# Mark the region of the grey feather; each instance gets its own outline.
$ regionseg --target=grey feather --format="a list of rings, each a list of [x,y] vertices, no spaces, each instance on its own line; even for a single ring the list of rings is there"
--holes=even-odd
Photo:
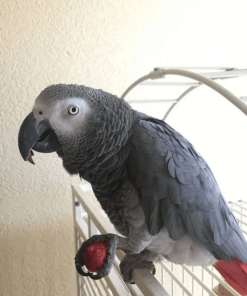
[[[163,165],[167,165],[170,177],[163,178],[162,185],[155,182],[155,172],[152,176],[148,175],[157,186],[149,188],[148,193],[142,195],[145,199],[145,210],[146,220],[150,231],[153,235],[161,230],[161,224],[152,225],[154,221],[149,219],[150,215],[150,208],[155,207],[155,199],[159,203],[162,209],[160,214],[164,223],[167,228],[172,239],[179,239],[187,233],[199,241],[213,254],[230,262],[234,257],[241,258],[242,261],[247,262],[247,246],[244,238],[239,228],[234,220],[230,217],[232,216],[226,204],[221,202],[222,197],[217,184],[211,172],[206,163],[189,142],[165,123],[153,118],[140,119],[140,123],[135,125],[130,141],[133,146],[139,146],[138,140],[131,141],[136,135],[143,132],[143,130],[147,130],[150,137],[154,134],[153,137],[158,144],[153,147],[153,154],[157,154],[162,155],[162,151],[167,151],[165,161],[157,166],[149,162],[149,166],[146,170],[162,169]],[[146,153],[145,158],[151,158],[151,149],[149,146],[149,153]],[[134,181],[138,174],[136,170],[131,176]],[[161,194],[162,200],[153,197]],[[166,181],[168,185],[168,193],[165,185]],[[169,199],[176,207],[168,203]],[[231,224],[227,223],[230,218]],[[160,126],[164,131],[162,134]],[[140,160],[136,158],[136,163]],[[164,206],[168,206],[167,211]],[[185,192],[182,188],[186,188]],[[235,233],[237,231],[238,238]]]

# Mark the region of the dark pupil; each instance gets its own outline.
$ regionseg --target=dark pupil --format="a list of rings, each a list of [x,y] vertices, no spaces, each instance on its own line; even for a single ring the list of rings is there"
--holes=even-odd
[[[75,113],[77,110],[74,106],[72,109],[72,113]]]

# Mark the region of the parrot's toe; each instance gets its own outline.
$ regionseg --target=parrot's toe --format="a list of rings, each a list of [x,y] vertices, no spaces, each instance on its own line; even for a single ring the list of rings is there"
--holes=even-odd
[[[117,249],[118,241],[118,237],[113,234],[105,234],[103,235],[95,235],[86,241],[83,242],[75,258],[75,262],[76,268],[79,274],[83,276],[88,276],[95,280],[100,279],[108,275],[114,262],[115,257]],[[89,258],[84,257],[89,255],[88,248],[92,246],[92,245],[97,243],[101,243],[105,246],[106,250],[105,255],[106,255],[101,264],[98,262],[91,262],[95,260],[95,254],[96,256],[100,255],[102,257],[99,253],[100,250],[96,250],[96,253]],[[85,265],[89,271],[85,271]],[[99,259],[102,260],[102,258]],[[96,272],[96,274],[93,273]]]
[[[132,277],[133,269],[138,268],[145,268],[149,270],[153,274],[155,274],[155,267],[152,261],[140,261],[140,254],[127,254],[124,258],[120,264],[120,268],[123,278],[123,280],[127,283],[133,284],[136,282],[134,282]]]

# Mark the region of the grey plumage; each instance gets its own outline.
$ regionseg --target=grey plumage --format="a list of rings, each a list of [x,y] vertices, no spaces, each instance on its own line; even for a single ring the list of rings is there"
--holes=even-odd
[[[145,213],[146,222],[152,235],[157,234],[164,225],[168,230],[170,237],[174,240],[179,240],[187,233],[194,238],[198,240],[218,259],[223,259],[230,262],[235,256],[244,262],[247,262],[247,246],[245,240],[239,227],[223,198],[213,175],[207,164],[190,143],[177,132],[165,123],[156,119],[147,117],[136,121],[130,139],[130,145],[136,147],[131,150],[128,162],[128,167],[135,187],[139,190],[143,208]],[[137,163],[142,163],[142,168],[138,167]]]
[[[61,146],[57,153],[62,158],[65,169],[71,174],[78,174],[84,179],[91,183],[94,192],[102,207],[118,231],[127,238],[124,242],[121,238],[118,248],[122,248],[128,253],[139,253],[145,249],[145,260],[153,260],[153,253],[162,255],[169,260],[181,263],[188,263],[188,258],[182,262],[174,257],[175,249],[188,238],[191,244],[199,245],[199,250],[208,250],[215,258],[230,261],[235,257],[247,263],[247,244],[235,219],[223,198],[212,172],[204,160],[184,137],[164,122],[131,109],[127,103],[117,97],[103,91],[75,85],[61,85],[48,86],[39,96],[36,101],[33,112],[37,122],[48,121]],[[79,116],[67,116],[68,106],[79,106]],[[160,242],[166,236],[170,251],[164,251],[164,246]],[[20,131],[19,142],[21,138],[22,131]],[[42,109],[42,115],[38,114]],[[147,256],[148,250],[151,255]]]

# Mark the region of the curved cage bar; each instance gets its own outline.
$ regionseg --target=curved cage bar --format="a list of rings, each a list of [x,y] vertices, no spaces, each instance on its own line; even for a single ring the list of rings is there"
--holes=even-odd
[[[189,88],[179,96],[179,97],[171,106],[167,111],[165,115],[162,120],[164,121],[166,120],[168,116],[174,108],[184,97],[195,89],[198,88],[199,84],[198,86],[192,86]]]
[[[168,110],[163,118],[164,121],[177,104],[179,102],[189,93],[200,85],[204,84],[211,88],[222,95],[224,97],[239,109],[247,116],[247,105],[239,98],[222,86],[215,81],[217,79],[224,79],[235,78],[240,76],[247,75],[247,70],[245,69],[242,70],[234,68],[212,68],[215,70],[224,70],[219,72],[212,72],[198,73],[190,71],[186,69],[174,68],[156,68],[151,72],[149,74],[142,77],[129,86],[123,94],[121,98],[124,99],[130,91],[134,89],[138,85],[189,85],[191,86],[183,93],[179,97]],[[197,83],[191,82],[161,82],[157,83],[157,80],[164,78],[169,75],[174,75],[186,77],[197,81]],[[191,69],[202,69],[200,70],[209,69],[213,69],[211,68],[188,68]],[[151,82],[148,80],[152,80]]]

